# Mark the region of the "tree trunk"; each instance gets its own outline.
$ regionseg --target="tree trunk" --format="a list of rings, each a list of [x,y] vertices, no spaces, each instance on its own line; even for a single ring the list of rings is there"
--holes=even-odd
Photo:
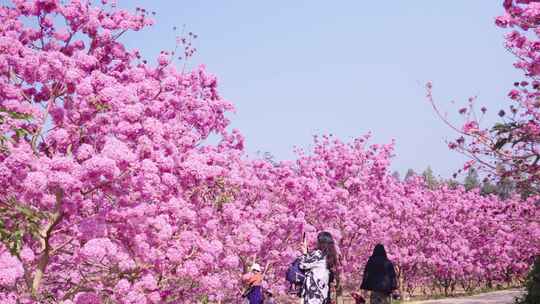
[[[37,268],[34,274],[31,291],[33,298],[37,299],[44,274],[49,261],[51,249],[49,241],[53,231],[55,227],[59,224],[62,219],[63,215],[61,208],[63,196],[64,195],[63,190],[60,189],[56,191],[56,202],[55,211],[48,223],[40,234],[42,237],[41,241],[42,251],[41,255],[38,262]]]

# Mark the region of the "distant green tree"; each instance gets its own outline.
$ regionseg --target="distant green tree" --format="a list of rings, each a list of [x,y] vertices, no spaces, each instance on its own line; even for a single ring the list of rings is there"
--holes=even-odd
[[[424,171],[422,174],[422,175],[427,186],[431,189],[435,189],[437,188],[439,183],[434,175],[432,170],[430,166],[428,166]]]
[[[497,187],[497,193],[501,199],[508,199],[512,194],[516,192],[516,187],[515,182],[509,179],[503,178],[497,182],[496,189]]]
[[[477,172],[474,168],[470,168],[466,177],[465,176],[464,185],[464,186],[467,192],[471,190],[479,187],[480,185],[479,177]]]
[[[260,157],[266,161],[267,161],[275,167],[279,166],[279,161],[276,160],[274,155],[270,152],[266,151],[266,152],[261,153],[261,151],[258,151],[257,154]]]
[[[408,169],[405,176],[404,180],[408,180],[410,178],[414,176],[416,176],[416,172],[412,169]]]
[[[456,189],[460,184],[457,180],[453,179],[447,179],[449,180],[445,180],[444,182],[448,187],[448,188],[452,189]]]
[[[498,195],[498,187],[492,183],[487,179],[485,179],[482,184],[480,194],[486,196],[492,194]]]

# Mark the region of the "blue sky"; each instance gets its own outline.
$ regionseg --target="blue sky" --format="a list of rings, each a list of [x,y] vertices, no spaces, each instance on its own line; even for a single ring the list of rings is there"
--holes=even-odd
[[[464,158],[446,148],[445,139],[455,135],[437,117],[425,99],[425,81],[433,80],[436,100],[459,122],[457,107],[448,103],[453,99],[458,104],[465,104],[468,97],[476,95],[482,105],[487,105],[492,118],[499,108],[510,105],[505,93],[521,75],[512,66],[513,58],[503,47],[504,31],[494,26],[494,17],[502,13],[501,1],[429,1],[425,0],[407,1],[259,1],[156,1],[118,0],[119,6],[131,8],[141,6],[156,12],[156,25],[142,32],[126,36],[124,40],[130,47],[139,48],[148,59],[153,58],[162,50],[172,50],[175,44],[174,26],[185,26],[200,37],[196,40],[197,54],[189,61],[190,66],[205,63],[208,71],[219,76],[221,94],[236,106],[237,112],[231,115],[232,127],[240,130],[246,138],[247,150],[253,156],[258,151],[271,153],[278,159],[292,159],[294,146],[309,148],[314,134],[333,134],[347,141],[369,131],[373,132],[373,142],[384,143],[396,139],[396,155],[392,167],[403,176],[408,167],[420,172],[430,164],[437,176],[449,177],[463,162]]]

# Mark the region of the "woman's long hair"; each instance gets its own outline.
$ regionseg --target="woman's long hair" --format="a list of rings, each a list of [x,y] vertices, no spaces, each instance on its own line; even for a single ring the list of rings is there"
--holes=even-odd
[[[340,290],[340,270],[338,264],[338,257],[337,252],[334,241],[332,236],[329,232],[323,231],[318,234],[317,239],[317,249],[321,251],[326,258],[327,267],[331,272],[335,281],[336,287]]]
[[[325,255],[328,269],[336,271],[337,265],[337,253],[332,235],[328,232],[324,231],[318,234],[317,239],[317,249],[322,251],[323,255]]]
[[[378,243],[374,248],[372,255],[372,257],[382,257],[386,259],[387,259],[387,254],[383,244]]]

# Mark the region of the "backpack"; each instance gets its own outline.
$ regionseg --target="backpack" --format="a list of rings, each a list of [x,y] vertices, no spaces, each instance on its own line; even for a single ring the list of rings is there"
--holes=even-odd
[[[300,261],[299,257],[291,263],[286,272],[286,279],[290,284],[290,291],[300,296],[301,292],[301,287],[303,286],[305,278],[305,274],[303,270],[301,270],[299,266],[300,262]]]
[[[305,275],[303,270],[301,270],[299,266],[300,262],[300,258],[296,258],[290,265],[286,272],[286,280],[290,283],[294,285],[303,285],[305,279]]]

